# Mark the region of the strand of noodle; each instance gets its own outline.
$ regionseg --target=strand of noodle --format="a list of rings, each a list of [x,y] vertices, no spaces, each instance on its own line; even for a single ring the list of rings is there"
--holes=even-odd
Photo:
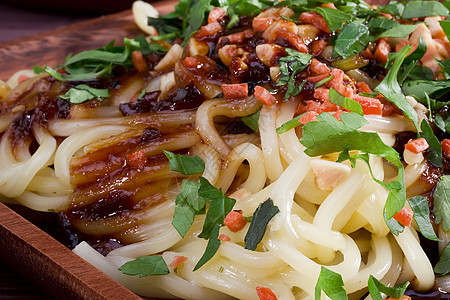
[[[1,116],[0,117],[0,133],[1,133],[7,130],[9,126],[13,119],[11,115],[9,114],[5,114]]]
[[[331,249],[335,251],[341,250],[346,247],[346,242],[344,236],[339,232],[331,230],[325,230],[318,227],[302,220],[296,215],[292,215],[292,221],[293,227],[296,231],[298,235],[302,235],[306,239],[314,243]]]
[[[222,188],[223,192],[226,192],[232,183],[233,180],[240,165],[246,160],[248,161],[250,168],[249,174],[245,182],[241,184],[240,188],[245,188],[254,193],[262,189],[266,180],[266,176],[264,167],[262,151],[254,145],[249,143],[244,143],[234,148],[227,157],[228,162],[226,168],[223,170],[218,182],[218,187]]]
[[[423,173],[427,167],[426,163],[422,161],[422,163],[411,165],[407,165],[405,168],[405,187],[408,188],[412,186],[420,177]]]
[[[313,172],[312,171],[307,174],[307,175],[300,185],[296,191],[296,195],[300,196],[303,199],[313,204],[322,204],[325,199],[329,196],[330,192],[321,190],[316,187],[314,180],[315,176]]]
[[[55,155],[55,159],[54,163],[55,173],[61,183],[67,186],[71,186],[70,179],[70,162],[73,156],[78,150],[84,146],[103,138],[106,138],[124,131],[129,127],[125,126],[98,126],[92,128],[86,129],[78,132],[70,136],[63,141],[58,148]]]
[[[272,222],[271,229],[275,231],[283,229],[290,238],[288,239],[293,239],[306,255],[310,257],[315,257],[314,245],[313,245],[301,236],[298,235],[293,226],[291,219],[293,200],[295,191],[311,168],[308,157],[304,156],[298,156],[282,174],[275,183],[273,188],[268,197],[273,200],[275,205],[280,209],[280,213],[275,216]]]
[[[226,157],[230,153],[230,148],[226,144],[218,132],[214,125],[214,118],[217,116],[224,116],[232,118],[247,116],[254,113],[259,109],[261,102],[253,95],[244,99],[232,100],[217,99],[204,101],[197,110],[195,121],[197,131],[204,141],[209,144],[220,153],[222,157]]]
[[[152,276],[140,278],[133,276],[125,275],[118,271],[118,267],[131,260],[126,257],[117,257],[112,261],[104,257],[99,253],[94,254],[95,250],[91,248],[87,244],[80,247],[81,244],[74,249],[74,252],[105,273],[137,294],[148,297],[163,298],[205,299],[229,299],[229,298],[215,291],[199,287],[198,285],[193,282],[187,281],[179,277],[174,274],[170,274],[162,276]]]
[[[402,269],[403,258],[403,254],[399,246],[392,235],[389,235],[388,238],[390,245],[392,253],[392,264],[385,276],[383,277],[381,281],[387,285],[392,286],[396,284]]]
[[[31,141],[25,141],[20,145],[15,147],[14,150],[14,154],[16,158],[19,161],[23,161],[28,160],[32,157],[31,156],[29,149]]]
[[[376,234],[380,236],[385,236],[389,233],[389,229],[386,224],[383,217],[383,213],[384,204],[386,200],[388,195],[388,191],[384,188],[380,186],[371,196],[358,207],[357,211],[363,218],[369,222],[370,226],[365,226],[369,231]]]
[[[416,239],[411,231],[411,228],[405,227],[404,231],[394,238],[398,241],[397,242],[402,250],[416,277],[415,283],[414,285],[416,289],[420,291],[424,291],[430,289],[434,284],[434,274],[432,266],[427,256],[417,240]]]
[[[195,112],[187,112],[163,113],[149,113],[130,116],[111,118],[87,119],[66,119],[52,120],[48,122],[48,129],[51,134],[55,136],[69,136],[83,130],[102,125],[128,125],[130,126],[138,124],[142,124],[156,127],[157,128],[166,126],[169,127],[179,127],[179,126],[193,123],[195,119]]]
[[[303,155],[303,156],[307,155],[304,152],[305,147],[299,142],[299,138],[296,134],[295,129],[292,129],[284,133],[278,135],[280,139],[282,147],[280,147],[284,150],[280,151],[283,158],[286,162],[290,163],[297,157]],[[282,104],[278,112],[278,115],[276,119],[276,127],[278,127],[292,119],[298,103],[291,101]]]
[[[368,172],[364,168],[363,163],[358,161],[357,166],[353,169],[349,178],[348,178],[334,189],[320,206],[315,216],[313,224],[325,229],[331,230],[336,217],[340,214],[356,193],[361,190],[362,187]],[[358,207],[354,207],[355,211]]]
[[[384,133],[394,133],[406,131],[415,131],[413,123],[407,118],[388,117],[384,117],[376,115],[364,115],[365,119],[370,123],[361,127],[360,131],[372,131]]]
[[[27,185],[27,190],[44,194],[45,193],[49,194],[66,195],[70,194],[73,190],[64,185],[61,185],[61,183],[56,177],[46,176],[42,176],[36,175],[30,182],[28,186]]]
[[[37,194],[29,191],[25,191],[20,195],[15,198],[20,204],[34,210],[47,212],[52,210],[57,212],[67,210],[70,204],[70,197],[66,195],[67,196],[48,196],[50,195],[42,196]]]
[[[0,163],[0,169],[6,168],[6,167],[11,165],[17,162],[12,151],[11,145],[8,139],[8,135],[7,134],[3,134],[0,141],[0,152],[1,156]]]
[[[193,155],[198,155],[205,163],[205,169],[202,175],[207,180],[215,187],[220,175],[221,169],[220,171],[221,165],[220,158],[218,153],[211,147],[202,143],[200,143],[193,147]]]
[[[328,266],[329,269],[337,273],[341,274],[343,281],[346,282],[353,280],[357,275],[361,265],[361,255],[358,247],[353,239],[346,235],[344,235],[346,246],[340,251],[343,256],[343,261],[335,265]]]
[[[172,218],[174,209],[174,201],[167,200],[160,204],[159,205],[140,210],[133,210],[127,213],[127,217],[125,219],[122,214],[117,214],[107,218],[101,218],[97,220],[92,220],[88,218],[79,220],[73,220],[72,225],[80,231],[94,236],[107,235],[120,231],[125,230],[133,226],[140,224],[144,224],[151,222],[165,221]]]
[[[235,203],[234,209],[241,210],[244,212],[254,212],[260,203],[264,202],[269,196],[274,186],[274,182],[263,189],[256,193],[244,199],[240,200]]]
[[[107,257],[114,256],[140,257],[161,252],[177,243],[181,238],[179,234],[173,226],[169,226],[158,235],[150,238],[144,241],[128,245],[114,250],[109,253]]]
[[[22,194],[34,176],[41,168],[45,167],[52,156],[56,148],[56,141],[43,127],[33,127],[32,130],[39,144],[39,147],[29,160],[16,163],[0,169],[0,192],[7,197],[16,197]]]
[[[245,249],[241,246],[234,243],[222,243],[219,249],[218,253],[231,261],[240,263],[249,267],[260,269],[261,268],[281,268],[285,263],[276,256],[269,252],[262,252],[252,251]]]
[[[276,127],[275,120],[276,111],[274,107],[264,106],[263,107],[260,112],[259,122],[259,129],[261,140],[261,145],[263,153],[264,158],[264,162],[268,178],[272,181],[276,180],[280,177],[283,172],[283,168],[281,162],[278,143],[278,136],[275,131]]]
[[[177,298],[162,290],[158,277],[153,276],[149,277],[140,278],[123,274],[121,271],[118,271],[118,267],[86,243],[83,241],[74,248],[73,252],[101,271],[106,274],[114,280],[140,295],[148,297],[163,298]]]
[[[289,266],[284,269],[282,274],[284,283],[299,288],[303,291],[296,293],[296,299],[315,299],[315,287],[316,281],[311,286],[310,281],[305,281],[303,275],[291,267]],[[323,297],[320,299],[330,299],[327,297]]]
[[[347,283],[345,283],[344,287],[348,293],[352,293],[365,287],[369,279],[370,275],[372,275],[378,279],[383,278],[388,271],[392,264],[392,252],[390,246],[389,241],[387,237],[381,237],[376,235],[372,235],[371,243],[373,251],[368,254],[373,253],[373,256],[369,255],[369,260],[367,264],[363,267],[359,271],[356,278]]]
[[[349,234],[354,232],[362,228],[368,224],[368,221],[357,211],[355,211],[352,215],[351,217],[345,225],[341,228],[340,232],[344,234]],[[367,202],[366,200],[363,204]]]

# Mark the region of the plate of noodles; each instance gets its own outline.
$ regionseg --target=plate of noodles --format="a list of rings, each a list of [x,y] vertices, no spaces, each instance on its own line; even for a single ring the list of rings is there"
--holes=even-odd
[[[392,2],[376,6],[357,1],[181,0],[170,13],[161,15],[149,4],[139,1],[133,3],[133,17],[142,34],[107,43],[99,48],[70,54],[57,65],[45,64],[17,72],[6,82],[0,81],[0,200],[58,216],[64,230],[72,237],[72,251],[100,271],[138,295],[151,298],[212,299],[390,299],[447,299],[450,288],[450,250],[449,242],[450,218],[450,125],[449,98],[450,86],[449,3],[433,1]]]

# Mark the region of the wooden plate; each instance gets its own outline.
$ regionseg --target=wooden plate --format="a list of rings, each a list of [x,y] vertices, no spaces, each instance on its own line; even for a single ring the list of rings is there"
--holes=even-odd
[[[0,202],[0,254],[3,260],[23,275],[44,289],[51,295],[59,299],[142,299],[114,281],[79,257],[70,250],[4,205]],[[28,37],[9,42],[0,43],[0,80],[6,80],[16,71],[38,65],[46,64],[52,66],[63,62],[68,53],[74,53],[103,46],[112,40],[120,41],[125,37],[133,38],[142,33],[133,22],[131,9],[123,12],[106,16]],[[153,4],[163,14],[172,11],[176,1],[171,0]]]

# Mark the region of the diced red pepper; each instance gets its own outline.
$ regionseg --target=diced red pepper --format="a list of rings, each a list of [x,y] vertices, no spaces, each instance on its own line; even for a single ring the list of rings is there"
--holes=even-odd
[[[257,286],[256,288],[256,292],[260,300],[277,300],[277,298],[276,296],[270,288],[265,287],[261,286]]]
[[[197,59],[193,57],[186,57],[183,61],[184,65],[189,68],[193,68],[197,67],[200,63],[201,62]]]
[[[360,57],[361,56],[364,58],[369,59],[373,59],[374,57],[371,51],[367,48],[365,48],[367,49],[363,51],[360,53]]]
[[[299,19],[302,23],[307,24],[311,24],[315,26],[317,28],[327,33],[332,33],[329,29],[328,25],[323,17],[319,14],[315,12],[311,11],[312,12],[305,12],[300,15]]]
[[[133,51],[132,54],[133,65],[138,72],[143,72],[147,70],[148,70],[148,68],[146,60],[142,54],[142,52],[140,51]]]
[[[360,92],[367,93],[372,93],[372,91],[366,82],[358,82],[357,81],[356,86]]]
[[[248,97],[248,84],[246,83],[242,83],[238,84],[225,84],[221,85],[222,90],[225,98],[228,99],[238,99]]]
[[[408,208],[404,207],[392,217],[396,220],[401,224],[406,227],[409,227],[411,223],[413,218],[413,214],[414,214],[412,210]]]
[[[382,63],[386,63],[388,59],[389,54],[391,51],[391,46],[383,39],[381,39],[378,44],[378,45],[374,54],[375,59]]]
[[[208,23],[212,23],[221,19],[226,15],[226,11],[224,8],[218,7],[214,7],[210,12],[208,18]]]
[[[128,154],[127,157],[127,162],[131,167],[135,169],[139,169],[143,168],[146,163],[147,163],[147,159],[144,151],[142,150]]]
[[[231,241],[231,238],[224,234],[220,234],[218,238],[219,240],[224,241]]]
[[[447,159],[450,159],[450,139],[445,139],[441,142],[442,150],[442,151],[444,155]]]
[[[382,115],[383,105],[378,99],[361,96],[357,94],[354,94],[352,98],[352,99],[357,101],[358,102],[359,102],[362,107],[362,108],[364,115],[374,114],[377,115]]]
[[[242,230],[245,226],[247,222],[243,215],[242,216],[242,211],[238,211],[234,210],[227,214],[227,215],[224,220],[224,223],[230,231],[235,232]]]
[[[222,26],[216,21],[213,22],[208,24],[201,27],[199,31],[195,34],[195,38],[199,38],[198,39],[208,36],[212,36],[222,30]]]
[[[303,124],[304,125],[309,122],[312,121],[317,121],[317,118],[316,118],[319,114],[317,112],[313,111],[309,111],[299,119],[299,122]]]
[[[332,71],[323,63],[322,63],[316,59],[314,58],[313,58],[309,67],[311,71],[319,75],[325,75],[323,74],[330,75],[328,74]]]
[[[337,9],[335,5],[333,5],[335,4],[331,2],[329,3],[325,3],[320,6],[323,7],[328,7],[333,9]]]
[[[405,143],[405,149],[406,149],[416,154],[420,153],[429,148],[429,146],[425,138],[420,138],[418,139],[410,139],[406,145]]]
[[[276,99],[268,90],[261,86],[256,86],[254,90],[254,94],[256,98],[262,102],[264,104],[268,106],[271,106],[275,104],[276,103]]]
[[[185,262],[188,258],[184,256],[175,256],[173,259],[173,260],[170,265],[174,270],[176,268]]]

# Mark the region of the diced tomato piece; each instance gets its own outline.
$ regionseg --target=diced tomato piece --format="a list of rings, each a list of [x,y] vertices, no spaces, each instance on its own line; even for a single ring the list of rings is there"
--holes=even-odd
[[[308,100],[307,102],[306,111],[314,111],[320,114],[322,112],[320,106],[321,108],[321,103],[317,101],[313,100]]]
[[[305,12],[300,15],[299,19],[302,23],[307,24],[311,24],[315,26],[317,28],[327,33],[332,33],[329,29],[328,25],[323,17],[319,14],[315,12],[311,11],[312,12]]]
[[[334,104],[329,101],[325,101],[321,104],[319,112],[318,110],[317,112],[320,114],[322,112],[333,112],[338,110],[338,106]]]
[[[170,265],[174,270],[176,268],[185,262],[188,258],[184,256],[175,256],[173,259],[173,260]]]
[[[352,98],[354,93],[352,89],[342,84],[342,85],[336,87],[336,91],[342,95],[349,98]]]
[[[213,22],[201,27],[199,31],[195,34],[195,37],[199,39],[203,37],[210,36],[212,36],[222,30],[222,26],[216,21]]]
[[[231,238],[224,234],[220,234],[218,238],[219,240],[224,241],[231,241]]]
[[[254,94],[256,98],[262,102],[264,104],[268,106],[271,106],[275,104],[276,103],[276,99],[268,90],[261,86],[256,86],[254,90]]]
[[[238,84],[225,84],[221,85],[222,90],[225,98],[228,99],[238,99],[248,97],[248,84],[246,83],[242,83]]]
[[[443,139],[441,143],[442,149],[442,151],[444,155],[447,159],[450,159],[450,139],[444,139],[444,141]]]
[[[368,85],[367,83],[363,82],[358,82],[357,81],[356,86],[359,92],[368,93],[372,93],[372,91]]]
[[[328,7],[333,9],[337,9],[335,5],[333,5],[335,4],[331,2],[329,3],[325,3],[320,6],[323,7]]]
[[[374,54],[374,58],[380,62],[382,63],[386,63],[388,59],[389,54],[391,51],[391,46],[383,39],[381,39],[378,44],[378,45]]]
[[[337,112],[333,115],[334,117],[335,118],[339,121],[341,121],[341,115],[343,111],[341,110],[337,110],[339,111],[335,111]]]
[[[220,38],[218,42],[218,44],[221,44],[222,39],[228,39],[229,43],[234,44],[239,43],[243,43],[245,40],[250,38],[254,36],[254,31],[251,29],[247,29],[247,30],[240,32],[221,37]]]
[[[361,96],[357,94],[354,94],[352,98],[354,100],[355,100],[361,104],[363,112],[366,115],[373,114],[378,115],[382,115],[383,105],[378,99]]]
[[[141,169],[147,163],[147,159],[144,151],[142,150],[128,154],[127,157],[127,163],[133,168],[137,169]]]
[[[404,207],[402,209],[393,216],[393,218],[403,225],[403,226],[408,227],[410,226],[413,216],[414,213],[413,212],[411,209]]]
[[[261,286],[257,286],[256,288],[256,292],[260,300],[277,300],[277,298],[276,296],[270,288],[265,287]]]
[[[309,122],[312,121],[317,121],[317,118],[316,118],[319,114],[317,112],[313,111],[309,111],[299,119],[299,122],[303,124],[304,125]]]
[[[331,70],[323,63],[314,58],[313,58],[309,67],[311,71],[315,73],[321,75],[325,75],[323,74],[329,75],[329,74]]]
[[[309,49],[308,48],[300,37],[295,33],[291,31],[286,30],[282,29],[284,30],[277,30],[277,36],[281,37],[282,38],[286,38],[289,42],[289,43],[295,47],[297,51],[304,53],[309,53]]]
[[[367,48],[367,49],[361,52],[360,55],[364,58],[369,59],[373,59],[374,57],[371,51]]]
[[[146,60],[142,54],[142,52],[140,51],[133,51],[132,54],[133,65],[138,72],[143,72],[147,70],[148,68]]]
[[[226,15],[226,11],[224,8],[218,7],[214,7],[210,12],[208,18],[208,23],[212,23],[221,19]]]
[[[323,74],[323,75],[312,76],[308,77],[307,78],[306,80],[313,83],[317,83],[326,78],[330,75],[327,74]]]
[[[320,87],[316,89],[315,89],[313,94],[314,98],[319,99],[317,100],[329,101],[329,90],[328,88]]]
[[[247,222],[247,221],[242,214],[242,211],[238,211],[234,210],[227,214],[227,215],[224,220],[224,223],[230,231],[235,232],[242,230],[245,226]]]
[[[338,90],[340,86],[341,86],[345,83],[343,83],[344,79],[344,71],[336,68],[331,71],[331,75],[333,75],[333,79],[329,81],[326,85],[329,87],[331,87],[336,90]]]
[[[20,83],[30,78],[29,76],[25,74],[20,74],[22,75],[19,75],[18,79],[18,83]]]
[[[420,138],[418,139],[410,139],[406,145],[405,143],[405,149],[406,149],[416,154],[420,153],[429,148],[429,146],[425,138]]]
[[[325,48],[326,48],[327,44],[325,40],[316,40],[311,43],[311,53],[315,56],[317,56],[321,54]]]

